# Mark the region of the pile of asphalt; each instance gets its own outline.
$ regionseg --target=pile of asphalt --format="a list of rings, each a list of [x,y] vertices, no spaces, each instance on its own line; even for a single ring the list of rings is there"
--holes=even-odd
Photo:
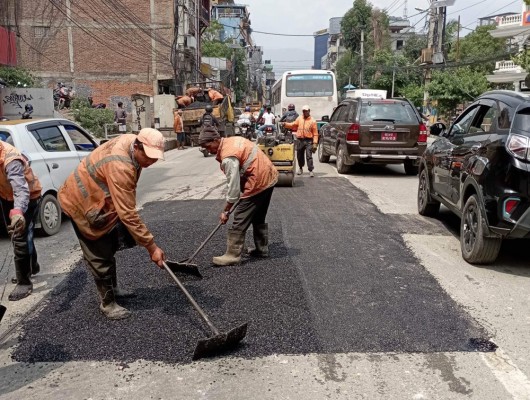
[[[271,259],[261,260],[244,259],[242,265],[212,269],[210,257],[224,253],[226,228],[222,229],[196,258],[204,276],[202,280],[183,279],[187,288],[222,332],[246,322],[250,323],[247,336],[242,345],[232,351],[231,355],[247,358],[279,354],[354,352],[426,352],[483,350],[488,333],[450,298],[405,245],[401,236],[405,228],[378,211],[365,195],[344,179],[300,179],[296,188],[276,188],[269,213]],[[53,292],[40,312],[24,324],[21,339],[13,357],[18,361],[114,360],[128,362],[140,359],[177,363],[190,361],[197,340],[208,336],[209,332],[167,273],[150,262],[144,248],[134,248],[117,254],[119,281],[127,289],[132,289],[139,297],[121,302],[134,313],[130,319],[119,321],[107,321],[98,310],[95,286],[84,265],[78,265],[64,282]],[[193,200],[150,203],[145,206],[141,214],[170,260],[180,260],[191,254],[214,227],[223,202]],[[427,234],[434,226],[431,221],[423,226]],[[252,242],[249,231],[246,243]]]
[[[196,109],[204,108],[208,105],[212,105],[212,103],[210,102],[204,102],[196,101],[184,108],[189,110]]]

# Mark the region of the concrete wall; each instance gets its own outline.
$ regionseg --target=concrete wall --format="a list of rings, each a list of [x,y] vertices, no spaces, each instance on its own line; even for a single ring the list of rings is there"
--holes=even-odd
[[[0,97],[2,104],[3,115],[9,118],[13,118],[20,117],[25,110],[26,104],[31,104],[33,107],[32,117],[53,117],[54,113],[53,100],[53,94],[51,89],[27,88],[2,88],[0,91]]]
[[[160,123],[159,129],[164,130],[168,129],[173,130],[173,125],[174,119],[173,114],[173,110],[176,106],[175,97],[172,95],[156,95],[153,100],[154,116],[155,119],[159,117]]]

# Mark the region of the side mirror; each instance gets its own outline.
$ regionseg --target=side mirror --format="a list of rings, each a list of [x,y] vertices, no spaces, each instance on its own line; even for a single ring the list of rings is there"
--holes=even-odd
[[[322,116],[321,120],[324,122],[329,122],[330,120],[328,115],[323,115],[325,116]]]
[[[446,125],[440,122],[438,122],[430,126],[430,134],[435,136],[439,136],[444,132],[446,131]]]

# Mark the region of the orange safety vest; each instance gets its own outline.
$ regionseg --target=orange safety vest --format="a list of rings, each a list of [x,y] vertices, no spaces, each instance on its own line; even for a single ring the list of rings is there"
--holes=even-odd
[[[178,133],[183,132],[184,132],[184,127],[183,123],[182,118],[178,113],[175,113],[174,116],[174,132]]]
[[[213,89],[209,89],[208,94],[208,95],[212,101],[220,99],[223,99],[224,97],[221,93]]]
[[[80,163],[76,169],[67,179],[59,191],[59,201],[64,212],[71,217],[82,234],[91,241],[99,238],[111,231],[119,220],[124,224],[137,243],[145,247],[153,243],[153,237],[141,219],[136,209],[136,187],[141,172],[141,168],[133,157],[133,145],[137,136],[133,134],[124,134],[98,147]]]
[[[275,185],[278,179],[278,172],[272,163],[256,144],[242,137],[236,136],[231,137],[222,138],[218,149],[216,160],[221,163],[224,158],[231,157],[235,157],[239,160],[240,166],[240,174],[242,194],[240,198],[247,198],[256,195],[265,190]]]
[[[296,129],[296,134],[297,138],[302,139],[313,139],[313,143],[318,143],[318,133],[317,124],[315,120],[310,115],[306,120],[303,115],[300,115],[294,122],[285,124],[285,127],[289,129]]]
[[[0,197],[5,200],[10,201],[14,201],[14,196],[12,187],[7,177],[6,166],[14,160],[20,160],[24,165],[24,175],[29,188],[30,195],[30,199],[37,199],[40,197],[42,188],[40,182],[33,172],[26,158],[13,146],[5,142],[0,142]]]

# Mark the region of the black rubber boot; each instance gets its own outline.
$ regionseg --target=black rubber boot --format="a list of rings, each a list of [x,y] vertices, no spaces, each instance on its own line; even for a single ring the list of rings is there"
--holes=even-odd
[[[102,279],[96,277],[95,280],[101,302],[99,307],[102,313],[108,318],[112,320],[116,320],[123,319],[130,317],[131,315],[130,311],[125,308],[118,305],[115,300],[115,296],[111,278],[112,277],[108,276]]]
[[[262,224],[254,226],[254,237],[255,249],[250,250],[248,253],[251,257],[264,258],[269,257],[268,236],[268,224]]]
[[[227,245],[227,249],[225,254],[217,257],[213,257],[213,264],[220,266],[225,266],[237,264],[240,262],[245,239],[245,233],[231,229],[229,229],[228,232]]]
[[[17,301],[23,299],[27,297],[32,293],[33,287],[33,286],[30,281],[30,283],[28,284],[17,284],[12,292],[9,294],[8,299],[10,301]]]

